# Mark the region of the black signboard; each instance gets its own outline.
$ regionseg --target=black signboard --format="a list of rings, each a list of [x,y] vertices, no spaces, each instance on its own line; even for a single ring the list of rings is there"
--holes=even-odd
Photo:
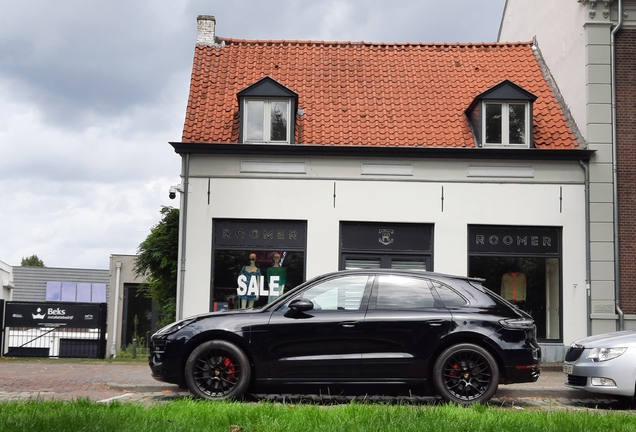
[[[415,252],[423,252],[430,253],[432,246],[432,225],[428,224],[382,223],[343,222],[341,226],[341,248],[344,250],[357,251],[364,250],[368,251]]]
[[[214,248],[246,248],[300,250],[304,250],[306,243],[306,221],[264,220],[218,220],[214,221]]]
[[[49,302],[7,302],[6,307],[5,327],[56,327],[79,328],[100,328],[100,303],[94,303]]]
[[[560,254],[561,232],[561,228],[551,227],[518,227],[512,226],[508,227],[478,226],[471,226],[469,229],[468,245],[469,253],[476,254],[506,254],[529,255],[556,255]]]

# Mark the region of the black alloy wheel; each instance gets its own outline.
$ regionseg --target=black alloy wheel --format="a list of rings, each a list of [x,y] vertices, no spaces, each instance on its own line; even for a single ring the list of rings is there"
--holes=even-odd
[[[497,389],[499,381],[499,372],[496,361],[488,351],[476,345],[467,343],[455,345],[448,348],[440,355],[435,363],[433,374],[433,379],[436,389],[443,398],[448,401],[466,405],[485,402],[491,399]]]
[[[251,374],[249,361],[241,349],[229,342],[221,340],[213,340],[201,344],[190,354],[185,367],[185,377],[187,386],[192,394],[200,398],[213,400],[234,399],[239,399],[243,396],[249,385]]]

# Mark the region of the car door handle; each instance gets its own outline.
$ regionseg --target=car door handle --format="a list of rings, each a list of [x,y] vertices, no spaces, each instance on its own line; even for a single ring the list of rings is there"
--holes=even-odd
[[[347,328],[351,328],[355,327],[358,322],[356,321],[347,321],[349,322],[344,322],[340,323],[340,326],[343,327]]]
[[[440,326],[446,321],[442,319],[438,319],[436,320],[430,320],[426,322],[431,326]]]

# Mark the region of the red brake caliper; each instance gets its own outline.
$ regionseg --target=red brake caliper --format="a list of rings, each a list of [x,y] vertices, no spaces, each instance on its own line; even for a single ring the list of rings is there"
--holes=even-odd
[[[452,365],[452,369],[449,371],[449,375],[455,377],[459,376],[460,374],[460,365],[459,363],[455,363]]]
[[[235,379],[235,375],[236,369],[229,357],[226,357],[223,362],[223,364],[225,367],[227,373],[227,377],[228,381],[234,381]]]

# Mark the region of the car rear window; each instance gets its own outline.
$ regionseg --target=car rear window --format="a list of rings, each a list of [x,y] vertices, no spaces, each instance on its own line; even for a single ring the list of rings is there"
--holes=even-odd
[[[408,309],[415,309],[432,308],[435,304],[434,298],[428,283],[423,279],[404,276],[390,275],[381,275],[378,282],[377,303],[376,308],[381,309],[401,310]]]
[[[449,308],[465,306],[467,304],[467,300],[462,296],[451,288],[441,284],[433,282],[434,287],[445,306],[445,307]]]

